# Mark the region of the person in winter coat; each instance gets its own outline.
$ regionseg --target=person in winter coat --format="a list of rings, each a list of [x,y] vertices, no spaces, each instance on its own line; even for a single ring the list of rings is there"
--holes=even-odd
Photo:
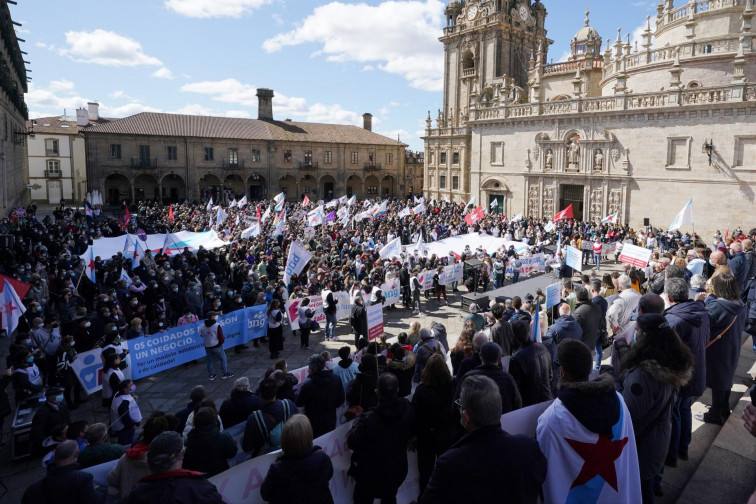
[[[121,456],[117,463],[110,471],[107,476],[109,486],[117,490],[120,500],[125,500],[133,488],[141,478],[150,475],[150,471],[147,461],[147,452],[150,444],[155,437],[161,433],[168,430],[168,423],[164,415],[152,415],[145,423],[141,438]]]
[[[559,316],[548,329],[543,339],[543,343],[548,347],[554,361],[556,358],[556,348],[559,343],[566,339],[577,339],[582,340],[582,329],[575,319],[572,315],[570,306],[567,302],[559,304]]]
[[[437,322],[432,322],[431,326],[431,330],[435,339],[441,344],[443,348],[445,353],[449,353],[449,346],[447,336],[447,331],[444,325]]]
[[[581,327],[582,331],[582,335],[581,340],[591,349],[594,355],[596,352],[596,347],[597,333],[599,328],[602,315],[602,311],[600,307],[592,302],[588,290],[582,286],[578,286],[575,290],[577,304],[574,311],[574,315],[575,319]]]
[[[347,438],[347,446],[353,451],[348,474],[355,479],[354,504],[371,504],[376,497],[386,502],[394,502],[399,487],[408,474],[407,444],[413,433],[414,416],[413,409],[408,400],[397,396],[399,385],[398,381],[392,373],[386,372],[378,378],[378,405],[361,414],[354,420]]]
[[[552,366],[553,360],[549,351],[544,344],[533,341],[530,335],[529,326],[522,321],[515,321],[512,325],[515,341],[519,348],[516,353],[512,356],[509,367],[509,372],[515,381],[520,392],[523,407],[535,404],[552,399],[553,370]]]
[[[123,446],[109,442],[108,427],[103,423],[95,423],[89,426],[86,434],[87,446],[82,449],[77,459],[80,469],[96,466],[113,460],[117,460],[124,454],[125,450]]]
[[[283,349],[283,329],[282,325],[283,319],[283,313],[281,310],[281,304],[279,300],[273,300],[270,304],[267,311],[268,327],[267,338],[268,336],[268,345],[271,359],[278,358],[279,354]]]
[[[253,412],[247,421],[241,443],[242,451],[250,452],[253,457],[265,452],[277,449],[281,446],[276,444],[276,440],[272,440],[270,433],[278,428],[279,424],[284,423],[293,415],[300,412],[294,402],[288,399],[277,399],[278,382],[274,374],[281,371],[276,371],[269,377],[262,380],[258,390],[262,403],[260,410]]]
[[[160,433],[150,444],[147,454],[147,459],[151,474],[142,478],[133,489],[125,501],[126,504],[150,504],[176,502],[184,504],[222,504],[223,500],[216,487],[207,481],[202,473],[181,468],[184,454],[184,444],[181,435],[172,431]]]
[[[435,339],[431,330],[432,329],[424,328],[420,330],[420,340],[415,351],[416,360],[415,369],[415,381],[419,381],[421,375],[424,367],[429,357],[436,353],[441,353],[443,356],[443,346],[439,341]]]
[[[377,358],[371,354],[364,354],[358,367],[359,372],[355,377],[353,381],[348,385],[345,397],[348,406],[360,405],[363,410],[367,410],[377,405],[378,401],[377,396],[375,392],[379,375],[378,362]]]
[[[235,382],[229,398],[222,403],[219,412],[222,424],[228,428],[246,421],[252,412],[260,409],[261,405],[260,398],[252,393],[249,389],[250,385],[248,377],[240,377]]]
[[[309,377],[302,386],[296,401],[297,406],[305,408],[305,412],[313,427],[314,436],[318,437],[334,429],[337,421],[336,412],[337,408],[343,404],[345,399],[344,388],[340,379],[332,371],[325,368],[325,359],[317,354],[310,357],[309,362]]]
[[[691,351],[694,359],[692,376],[681,388],[672,411],[672,432],[669,452],[665,463],[672,467],[676,466],[678,457],[686,461],[692,436],[692,417],[691,406],[694,398],[699,396],[705,391],[706,375],[706,359],[705,348],[709,338],[710,319],[702,302],[689,300],[687,283],[681,278],[670,278],[665,283],[665,293],[671,306],[664,313],[665,318],[683,342]]]
[[[458,437],[459,429],[453,413],[453,404],[456,382],[452,377],[442,356],[438,354],[430,357],[423,371],[421,382],[417,387],[412,399],[416,417],[417,452],[421,494],[426,487],[431,476],[437,457],[443,454]]]
[[[137,402],[137,396],[133,394],[136,389],[136,386],[131,379],[124,379],[118,386],[118,391],[114,397],[111,407],[111,429],[118,435],[118,443],[122,445],[130,445],[134,440],[134,436],[136,428],[142,422],[142,415]]]
[[[514,337],[510,325],[506,320],[503,320],[505,307],[498,303],[491,308],[491,313],[496,321],[490,329],[491,340],[496,343],[501,347],[504,356],[512,356],[513,342]]]
[[[429,484],[421,494],[420,504],[487,504],[495,501],[528,504],[536,504],[547,473],[547,462],[536,441],[529,437],[509,434],[500,428],[500,398],[495,383],[485,376],[472,376],[463,383],[459,403],[461,422],[468,432],[437,459]]]
[[[501,363],[502,353],[500,348],[496,343],[490,342],[486,342],[481,346],[479,354],[482,364],[470,371],[460,378],[454,398],[458,398],[461,391],[461,387],[465,380],[471,376],[482,375],[489,377],[496,383],[500,391],[502,408],[501,414],[504,414],[522,407],[522,399],[519,390],[515,381],[511,375],[501,367]]]
[[[230,468],[226,460],[236,455],[238,447],[236,443],[229,434],[220,431],[216,413],[212,408],[202,407],[195,413],[195,428],[187,435],[186,450],[182,466],[185,469],[201,472],[213,476]]]
[[[56,387],[46,389],[45,396],[46,401],[38,408],[32,420],[30,436],[33,454],[42,454],[42,442],[50,435],[57,426],[70,424],[70,415],[63,401],[63,397],[64,389]]]
[[[329,456],[318,446],[313,446],[313,431],[309,421],[305,415],[298,414],[291,417],[284,426],[281,437],[282,454],[270,467],[260,489],[261,497],[266,501],[272,504],[304,503],[313,504],[330,504],[334,502],[329,487],[329,482],[334,473],[333,465]]]
[[[699,418],[706,422],[722,425],[730,415],[730,395],[735,371],[739,359],[747,313],[746,307],[740,299],[740,293],[735,276],[728,274],[722,274],[715,277],[712,282],[713,294],[707,301],[706,308],[710,318],[710,338],[706,350],[706,386],[712,390],[712,407]]]
[[[410,395],[412,390],[412,380],[415,370],[415,355],[411,352],[406,352],[404,348],[398,343],[394,343],[390,349],[392,358],[387,359],[386,365],[387,371],[392,372],[397,378],[399,382],[399,388],[398,397],[406,397]]]
[[[663,468],[672,433],[671,418],[678,390],[692,375],[693,355],[661,314],[645,314],[638,317],[636,325],[636,341],[621,359],[622,371],[620,375],[621,392],[632,418],[638,454],[642,496],[644,504],[652,504],[654,500],[654,477]]]
[[[356,347],[358,346],[358,342],[361,337],[368,338],[367,318],[367,314],[364,300],[362,296],[356,296],[349,321],[354,333]]]
[[[350,357],[351,349],[349,346],[344,346],[339,349],[338,354],[340,359],[336,365],[332,369],[334,375],[338,376],[342,382],[345,393],[349,384],[354,378],[358,372],[358,363],[354,362]]]

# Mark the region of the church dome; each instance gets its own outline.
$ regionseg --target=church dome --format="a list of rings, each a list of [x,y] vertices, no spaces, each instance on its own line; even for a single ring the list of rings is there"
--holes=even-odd
[[[581,41],[597,39],[601,39],[597,31],[589,25],[589,10],[586,10],[585,15],[586,15],[585,22],[584,26],[577,32],[573,38],[573,40]]]
[[[460,14],[463,8],[461,2],[457,0],[451,0],[447,5],[445,11],[447,15],[456,15]]]

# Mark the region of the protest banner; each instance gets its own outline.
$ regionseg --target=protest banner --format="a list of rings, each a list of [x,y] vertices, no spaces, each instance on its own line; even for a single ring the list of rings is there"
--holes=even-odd
[[[371,305],[367,307],[368,340],[372,340],[382,335],[384,331],[383,318],[383,305]]]
[[[582,252],[576,248],[568,246],[566,249],[566,265],[578,271],[582,271],[582,263],[581,265],[582,257]]]
[[[444,267],[442,271],[441,275],[439,275],[439,284],[443,285],[447,285],[451,284],[455,282],[461,282],[463,279],[463,263],[459,262],[459,263],[449,265]]]
[[[561,297],[561,284],[560,282],[547,286],[546,291],[546,309],[550,308],[559,304]]]
[[[382,306],[385,307],[401,302],[400,288],[400,284],[399,279],[395,279],[390,282],[384,283],[381,287],[385,300]]]
[[[285,311],[288,316],[292,331],[299,329],[298,316],[298,309],[301,305],[302,299],[289,300],[285,304]],[[323,311],[323,301],[320,295],[309,296],[310,301],[308,308],[314,312],[313,320],[317,322],[322,327],[325,322],[325,315]]]
[[[312,254],[301,245],[298,241],[294,241],[290,246],[285,268],[284,273],[284,282],[288,284],[292,275],[299,275],[304,268],[312,258]]]
[[[646,267],[650,258],[652,251],[648,249],[627,243],[623,245],[619,259],[620,262],[627,263],[640,268]]]
[[[422,272],[417,275],[417,279],[421,286],[421,290],[428,290],[433,288],[433,277],[436,271],[432,270],[427,270]]]
[[[535,439],[538,419],[543,412],[553,403],[553,399],[546,401],[528,406],[502,415],[500,420],[502,429],[512,435],[524,435]]]

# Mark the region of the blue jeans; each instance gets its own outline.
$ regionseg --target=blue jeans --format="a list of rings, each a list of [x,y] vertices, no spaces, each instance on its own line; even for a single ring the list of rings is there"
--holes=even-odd
[[[222,373],[225,374],[227,373],[227,360],[226,355],[222,346],[211,348],[205,347],[206,355],[206,360],[207,368],[209,376],[215,375],[213,362],[214,358],[218,358],[221,364]]]
[[[667,456],[668,461],[677,459],[679,453],[687,453],[691,442],[692,432],[692,415],[691,408],[693,397],[678,397],[672,409],[672,427],[669,450]]]
[[[595,347],[596,353],[595,369],[599,371],[603,355],[603,346],[601,342],[601,338],[600,337],[601,331],[597,331],[596,336],[596,343]]]
[[[601,255],[599,254],[594,253],[593,255],[594,263],[596,267],[597,270],[601,269],[600,268],[601,259]]]
[[[337,322],[337,316],[334,312],[334,314],[326,314],[326,319],[324,332],[327,339],[332,339],[334,336],[335,329]]]
[[[518,282],[519,280],[520,273],[519,268],[515,268],[513,272],[513,280],[512,282],[513,284]]]

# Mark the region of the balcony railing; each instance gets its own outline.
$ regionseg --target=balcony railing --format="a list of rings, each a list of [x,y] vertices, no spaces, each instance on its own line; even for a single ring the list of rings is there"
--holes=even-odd
[[[303,161],[305,162],[299,162],[299,169],[305,169],[305,170],[309,169],[313,169],[314,170],[319,168],[318,162],[307,161]]]
[[[47,178],[59,178],[62,176],[61,171],[57,171],[45,170],[43,175]]]
[[[56,149],[47,149],[46,152],[46,156],[49,157],[58,157],[59,155],[59,151]]]
[[[372,170],[381,170],[381,164],[379,163],[366,162],[365,164],[364,162],[364,169],[369,171]]]
[[[222,163],[223,168],[227,168],[234,169],[240,168],[243,169],[244,167],[244,160],[230,160],[226,158],[223,158]]]
[[[136,157],[131,157],[131,168],[158,168],[158,162],[157,158],[149,159],[144,159]]]

